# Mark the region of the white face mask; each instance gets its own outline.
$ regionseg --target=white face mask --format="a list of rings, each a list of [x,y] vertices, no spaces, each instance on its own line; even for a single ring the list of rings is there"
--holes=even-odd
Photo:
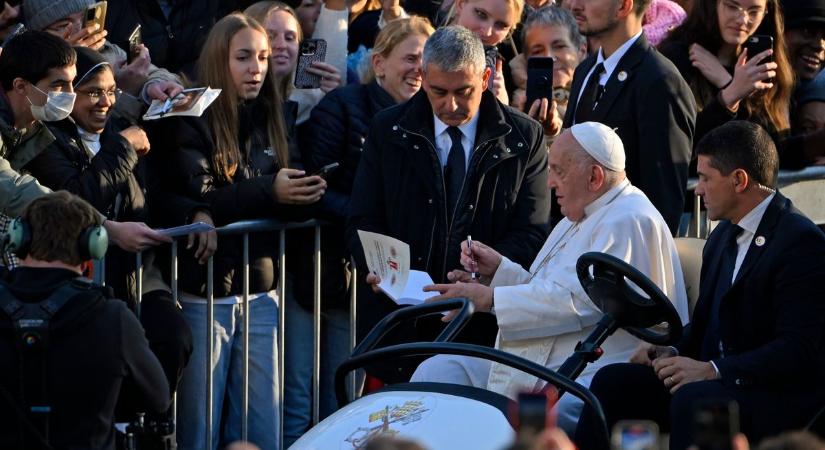
[[[35,105],[27,98],[31,105],[31,111],[34,118],[39,121],[44,122],[53,122],[62,120],[68,117],[72,112],[76,96],[76,94],[71,92],[61,92],[53,91],[45,92],[41,90],[33,84],[32,85],[35,89],[47,96],[47,102],[42,106]]]

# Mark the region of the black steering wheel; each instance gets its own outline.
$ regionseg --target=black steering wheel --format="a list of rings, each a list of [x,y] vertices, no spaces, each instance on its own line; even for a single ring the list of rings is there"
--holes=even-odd
[[[642,340],[655,345],[671,345],[680,339],[682,334],[682,325],[681,320],[673,305],[662,291],[645,275],[619,258],[599,252],[588,252],[579,257],[576,268],[580,283],[590,298],[600,309],[614,320],[616,325]]]

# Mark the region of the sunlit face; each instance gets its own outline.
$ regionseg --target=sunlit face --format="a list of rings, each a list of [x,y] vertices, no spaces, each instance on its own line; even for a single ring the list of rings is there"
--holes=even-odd
[[[232,83],[240,100],[249,100],[254,99],[258,96],[268,69],[268,63],[270,48],[267,36],[260,31],[250,28],[246,28],[239,31],[231,38],[229,48],[229,70]]]
[[[569,8],[575,19],[582,35],[590,37],[597,37],[603,33],[613,29],[618,24],[618,19],[617,14],[620,3],[616,0],[568,0]]]
[[[479,36],[485,46],[495,46],[502,42],[508,35],[518,21],[513,3],[509,0],[457,0],[455,24],[463,26]]]
[[[71,116],[80,128],[92,133],[102,133],[116,100],[116,84],[112,71],[107,68],[98,71],[94,76],[75,88],[77,96]]]
[[[379,54],[373,57],[373,68],[381,84],[382,88],[388,92],[396,102],[400,103],[410,99],[421,87],[422,82],[421,61],[423,48],[427,37],[423,35],[410,35],[394,47],[386,57]]]
[[[570,39],[570,35],[565,27],[556,25],[536,25],[529,28],[525,36],[525,51],[528,57],[553,57],[553,87],[566,87],[572,84],[573,72],[585,53],[585,48],[576,48]]]
[[[825,59],[825,27],[811,27],[803,27],[792,29],[786,29],[784,36],[789,55],[790,61],[794,71],[801,81],[811,81],[819,72]]]
[[[35,84],[29,83],[23,83],[23,93],[29,100],[34,105],[42,106],[46,104],[48,92],[73,92],[72,81],[76,75],[76,66],[73,64],[59,68],[53,68],[49,69],[46,76]]]
[[[723,41],[729,45],[738,46],[744,44],[747,40],[757,29],[763,20],[767,10],[767,0],[718,0],[717,7],[717,11],[719,27]]]
[[[315,25],[318,19],[323,2],[320,0],[303,0],[295,10],[300,23],[301,29],[306,37],[311,37],[314,31]]]
[[[567,131],[555,139],[549,150],[548,165],[549,174],[548,179],[548,187],[555,190],[556,197],[562,213],[565,217],[574,222],[583,219],[585,212],[585,208],[592,200],[592,196],[589,190],[590,174],[593,167],[582,163],[577,158],[579,152],[583,152],[571,132]]]
[[[699,155],[697,164],[698,182],[695,191],[696,194],[702,197],[710,220],[730,219],[735,208],[736,204],[735,179],[736,170],[725,176],[717,169],[711,166],[711,158],[705,155]]]
[[[264,24],[268,37],[271,51],[270,60],[270,70],[275,78],[280,78],[290,75],[296,66],[299,44],[299,25],[295,17],[287,11],[278,10],[270,13]]]
[[[443,122],[449,126],[459,126],[469,122],[477,113],[479,108],[483,91],[487,89],[490,71],[486,66],[483,75],[479,74],[478,69],[468,68],[455,72],[447,72],[442,70],[434,64],[429,64],[425,71],[423,78],[423,87],[427,95],[435,115]]]
[[[799,130],[805,133],[810,133],[818,130],[825,129],[825,102],[813,101],[800,106],[798,112],[798,126]]]

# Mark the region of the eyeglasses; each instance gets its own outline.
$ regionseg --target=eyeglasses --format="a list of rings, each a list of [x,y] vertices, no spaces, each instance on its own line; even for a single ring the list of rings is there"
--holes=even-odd
[[[77,93],[87,96],[93,103],[98,103],[104,95],[108,98],[110,102],[114,103],[118,99],[122,92],[121,88],[108,91],[105,91],[101,89],[97,89],[92,91],[84,92],[78,91]]]
[[[766,8],[757,6],[746,9],[734,3],[726,1],[721,2],[724,11],[727,16],[732,16],[739,17],[743,16],[751,23],[759,21],[763,18],[766,13]]]

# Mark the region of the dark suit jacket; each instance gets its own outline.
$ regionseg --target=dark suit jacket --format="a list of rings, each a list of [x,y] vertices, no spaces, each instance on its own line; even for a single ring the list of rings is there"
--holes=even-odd
[[[724,344],[725,357],[714,360],[724,385],[747,386],[760,389],[822,391],[822,381],[825,377],[825,301],[821,286],[825,273],[825,235],[807,218],[794,208],[790,200],[777,193],[766,211],[735,280],[721,301],[719,315],[720,335]],[[722,241],[731,224],[727,220],[718,226],[709,237],[704,249],[699,297],[692,321],[679,348],[682,354],[694,358],[698,357],[709,318],[715,279],[724,245]],[[757,243],[759,236],[765,239],[763,245]]]
[[[594,112],[594,120],[616,129],[624,145],[626,154],[626,172],[631,182],[642,190],[661,213],[672,232],[676,230],[683,210],[696,114],[695,102],[691,91],[671,62],[650,45],[643,34],[630,48],[622,58],[605,85],[605,91]],[[591,55],[580,64],[575,71],[569,103],[564,122],[564,129],[574,125],[575,111],[583,81],[596,62],[596,55]]]

